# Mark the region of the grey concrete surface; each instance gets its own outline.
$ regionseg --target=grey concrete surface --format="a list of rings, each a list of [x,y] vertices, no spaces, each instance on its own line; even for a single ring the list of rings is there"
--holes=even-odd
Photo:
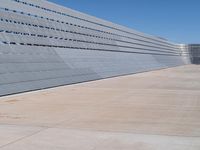
[[[0,98],[0,149],[3,150],[82,150],[175,150],[200,150],[200,70],[200,66],[196,65],[188,65],[179,67],[126,76],[119,77],[79,84],[39,91],[5,97]]]

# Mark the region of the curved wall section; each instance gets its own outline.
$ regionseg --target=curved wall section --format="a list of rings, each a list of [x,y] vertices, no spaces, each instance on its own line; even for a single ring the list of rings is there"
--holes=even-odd
[[[189,63],[183,55],[181,46],[175,44],[159,38],[126,28],[122,26],[81,13],[73,10],[56,5],[43,0],[1,0],[0,13],[0,95],[4,95],[64,85],[82,82],[135,73],[183,65]]]

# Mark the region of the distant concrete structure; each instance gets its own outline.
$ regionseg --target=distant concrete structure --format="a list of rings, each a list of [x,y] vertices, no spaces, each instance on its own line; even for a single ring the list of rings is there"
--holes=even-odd
[[[191,44],[187,45],[187,46],[190,53],[191,63],[194,64],[200,64],[200,44]]]
[[[27,91],[40,89],[82,82],[135,73],[189,64],[190,61],[188,53],[184,53],[186,49],[177,44],[168,41],[164,39],[145,34],[116,24],[84,14],[43,0],[1,0],[0,15],[0,95],[4,95]],[[196,57],[192,60],[197,62]]]

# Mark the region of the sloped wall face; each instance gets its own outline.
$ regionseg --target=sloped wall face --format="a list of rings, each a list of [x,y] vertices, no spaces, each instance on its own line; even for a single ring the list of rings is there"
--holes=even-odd
[[[33,90],[88,81],[129,74],[182,65],[189,62],[184,61],[180,47],[165,40],[141,33],[106,21],[59,6],[53,4],[42,0],[1,0],[0,13],[0,96],[4,95]]]

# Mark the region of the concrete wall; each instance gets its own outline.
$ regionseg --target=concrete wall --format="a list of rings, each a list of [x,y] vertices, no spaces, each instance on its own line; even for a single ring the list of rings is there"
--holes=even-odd
[[[187,45],[188,50],[190,54],[191,63],[194,64],[200,64],[200,44],[191,44]]]
[[[4,95],[33,90],[93,80],[116,76],[124,75],[164,68],[173,67],[190,63],[186,54],[183,57],[183,51],[180,46],[160,38],[149,35],[118,25],[66,8],[41,0],[1,0],[0,13],[0,95]]]

